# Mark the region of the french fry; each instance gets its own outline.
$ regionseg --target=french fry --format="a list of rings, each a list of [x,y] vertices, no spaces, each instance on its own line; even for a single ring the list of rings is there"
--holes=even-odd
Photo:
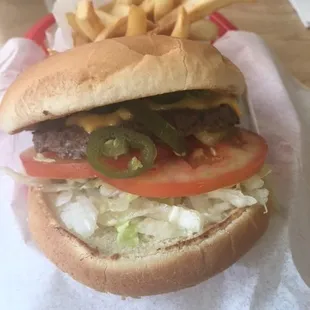
[[[114,0],[106,4],[102,5],[101,6],[97,8],[97,10],[102,11],[109,13],[112,9],[115,4],[116,4],[116,0]]]
[[[147,33],[147,19],[146,14],[142,8],[134,5],[132,5],[129,13],[128,20],[126,35],[127,36],[133,36],[145,34]]]
[[[152,16],[154,10],[155,2],[156,1],[158,0],[144,0],[140,5],[140,7],[144,10],[147,15],[148,16]]]
[[[254,0],[183,0],[182,3],[190,16],[190,23],[194,22],[202,18],[223,7],[236,3],[244,2],[247,3],[256,1]],[[177,20],[179,7],[177,7],[172,11],[157,22],[157,27],[153,30],[148,33],[152,34],[168,34],[173,28]]]
[[[47,48],[48,55],[51,56],[58,54],[58,53],[60,53],[55,50],[53,50],[49,48]]]
[[[72,30],[72,31],[76,32],[80,32],[81,30],[76,21],[76,18],[74,13],[70,12],[69,12],[67,13],[66,14],[66,19],[68,23]]]
[[[156,27],[156,23],[155,25],[152,21],[148,20],[147,21],[147,31],[151,31],[155,29]]]
[[[84,36],[79,33],[75,32],[72,32],[73,46],[75,47],[79,46],[84,45],[90,42],[90,40]]]
[[[91,40],[95,40],[98,34],[102,31],[103,27],[98,17],[95,12],[92,2],[88,0],[82,0],[78,2],[76,13],[76,22],[79,27],[84,34],[86,36]]]
[[[235,3],[246,2],[253,2],[256,0],[193,0],[189,0],[184,3],[186,9],[187,9],[189,16],[191,22],[194,22],[204,17],[221,8],[231,5]]]
[[[133,4],[133,0],[116,0],[116,3],[119,4],[124,4],[129,6]]]
[[[174,6],[174,0],[156,0],[154,6],[154,18],[155,22],[159,20],[168,13],[173,10]]]
[[[128,20],[128,17],[126,16],[117,21],[116,23],[110,25],[101,31],[95,39],[95,42],[101,41],[105,39],[116,37],[124,36],[126,32]]]
[[[218,35],[218,28],[215,24],[208,20],[204,19],[195,22],[190,25],[189,39],[198,40],[212,41],[216,39]]]
[[[130,10],[130,6],[128,5],[122,4],[118,4],[116,3],[113,7],[109,13],[112,15],[117,17],[121,17],[128,16]]]
[[[128,19],[126,16],[118,21],[114,24],[110,25],[104,29],[103,30],[97,37],[95,40],[95,42],[101,41],[105,39],[117,37],[125,36],[127,27],[127,23]],[[155,24],[148,20],[147,23],[147,30],[150,31],[154,29],[155,28]]]
[[[134,5],[139,5],[141,4],[143,0],[115,0],[113,1],[117,4],[124,4],[129,6]]]
[[[106,27],[109,25],[113,24],[117,22],[119,18],[107,12],[100,10],[95,10],[96,15],[98,16],[102,24]]]
[[[106,4],[102,5],[96,9],[107,12],[110,12],[112,10],[113,6],[115,6],[117,4],[125,4],[129,6],[133,4],[135,5],[139,5],[141,4],[143,0],[112,0],[112,1]]]
[[[170,35],[171,31],[172,31],[175,24],[178,16],[178,12],[180,7],[177,7],[158,21],[157,20],[157,25],[155,29],[149,32],[149,34],[156,35],[162,34],[166,35]]]
[[[75,47],[93,41],[100,41],[108,38],[124,36],[133,36],[148,33],[152,35],[161,34],[182,38],[190,38],[194,40],[206,40],[208,41],[216,39],[218,29],[214,24],[207,20],[202,20],[204,17],[221,8],[239,2],[255,2],[255,0],[113,0],[106,4],[95,9],[91,0],[79,0],[77,7],[76,14],[72,13],[66,14],[67,21],[72,29],[72,34]],[[156,21],[155,25],[152,21]]]
[[[183,6],[181,7],[180,7],[177,20],[174,28],[171,35],[172,37],[183,38],[188,38],[190,26],[189,17],[186,11]]]
[[[80,28],[76,21],[76,17],[74,13],[70,12],[71,13],[66,13],[66,18],[68,23],[71,28],[73,33],[75,33],[79,34],[79,36],[83,37],[85,41],[88,41],[88,39]]]

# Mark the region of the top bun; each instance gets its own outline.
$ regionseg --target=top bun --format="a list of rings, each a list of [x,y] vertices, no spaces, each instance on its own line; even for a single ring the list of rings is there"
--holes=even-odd
[[[182,90],[199,89],[207,89],[226,92],[239,96],[244,92],[245,84],[243,76],[236,66],[223,56],[209,43],[187,40],[182,40],[166,36],[140,36],[136,37],[124,37],[105,40],[96,43],[92,43],[52,56],[33,66],[21,74],[7,91],[0,107],[0,129],[10,133],[18,132],[32,125],[46,120],[58,118],[78,112],[118,102]]]

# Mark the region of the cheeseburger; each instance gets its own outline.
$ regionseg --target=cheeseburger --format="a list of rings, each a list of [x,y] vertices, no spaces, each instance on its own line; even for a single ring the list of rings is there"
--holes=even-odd
[[[46,59],[22,73],[8,90],[0,107],[0,128],[8,133],[13,134],[26,130],[33,132],[33,147],[19,155],[27,176],[6,170],[29,186],[28,204],[29,212],[29,228],[36,244],[55,265],[78,281],[99,291],[128,296],[139,296],[165,293],[196,285],[229,267],[250,249],[267,229],[269,216],[267,211],[268,191],[263,180],[266,174],[263,168],[267,152],[267,144],[261,136],[239,127],[241,115],[237,100],[245,91],[245,81],[240,71],[210,44],[161,36],[142,36],[111,39],[82,46]]]

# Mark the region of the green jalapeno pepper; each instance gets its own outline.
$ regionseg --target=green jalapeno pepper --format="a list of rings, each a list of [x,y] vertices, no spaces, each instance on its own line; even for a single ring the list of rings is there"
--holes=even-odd
[[[157,154],[156,146],[150,138],[142,134],[126,128],[125,128],[111,126],[98,129],[91,133],[87,147],[87,158],[91,166],[97,171],[110,178],[131,178],[139,175],[152,167]],[[129,148],[138,149],[141,151],[141,158],[139,161],[135,156],[128,162],[128,168],[124,170],[117,169],[106,163],[102,159],[102,157],[116,157],[129,152]]]
[[[133,114],[134,120],[142,124],[156,136],[165,143],[170,146],[177,155],[181,156],[185,156],[187,151],[185,138],[168,122],[158,113],[156,111],[152,111],[149,107],[148,102],[145,101],[148,99],[140,99],[135,101],[129,102],[126,104],[126,108]]]

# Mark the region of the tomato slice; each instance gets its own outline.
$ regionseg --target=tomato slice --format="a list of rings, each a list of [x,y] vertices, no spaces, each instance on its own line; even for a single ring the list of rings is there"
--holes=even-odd
[[[196,195],[238,183],[250,177],[259,171],[264,163],[267,153],[268,148],[264,139],[260,136],[254,133],[248,131],[242,130],[239,137],[242,142],[238,144],[231,140],[224,141],[215,145],[213,155],[208,147],[199,144],[195,146],[191,154],[186,158],[179,158],[163,148],[159,148],[159,154],[153,168],[142,175],[134,178],[126,179],[110,179],[93,170],[86,161],[61,160],[57,160],[53,163],[47,163],[37,162],[33,160],[34,153],[33,149],[27,151],[21,154],[21,159],[28,175],[49,178],[85,178],[98,177],[107,183],[123,191],[146,197],[175,197]],[[117,161],[113,161],[115,165],[121,167],[129,159],[124,156]]]
[[[216,155],[210,155],[210,149],[205,146],[199,146],[185,159],[179,158],[174,156],[168,159],[160,160],[155,164],[154,168],[142,175],[131,179],[109,179],[102,175],[98,175],[101,179],[110,184],[123,191],[146,197],[174,197],[198,195],[207,192],[239,183],[250,177],[261,169],[265,161],[268,149],[266,142],[261,136],[248,131],[242,130],[240,137],[242,143],[240,146],[233,141],[227,141],[219,143],[214,148]],[[204,154],[200,153],[201,148]],[[199,154],[197,158],[195,153]]]
[[[46,158],[56,160],[53,162],[46,162],[35,160],[36,152],[33,148],[29,148],[20,154],[20,158],[27,175],[40,178],[57,179],[84,179],[97,177],[98,172],[93,169],[86,160],[67,160],[58,158],[56,154],[51,152],[47,152],[43,154]],[[107,163],[119,169],[125,169],[132,156],[136,156],[139,158],[139,153],[132,153],[134,154],[119,157],[117,161],[112,159],[106,159]],[[157,161],[172,157],[174,153],[169,149],[161,146],[157,151]]]
[[[86,160],[66,160],[60,159],[53,153],[44,153],[44,156],[48,158],[55,159],[55,162],[42,162],[33,159],[36,155],[34,148],[30,148],[20,154],[20,158],[27,175],[36,177],[40,178],[57,179],[78,179],[91,178],[96,177],[96,173],[90,166]]]

